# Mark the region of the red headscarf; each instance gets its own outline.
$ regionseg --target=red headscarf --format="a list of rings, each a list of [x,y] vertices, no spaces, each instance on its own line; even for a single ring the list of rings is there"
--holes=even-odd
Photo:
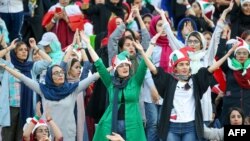
[[[101,47],[107,46],[108,42],[108,40],[109,36],[113,33],[117,26],[116,21],[117,18],[120,18],[118,17],[114,17],[110,19],[108,23],[108,29],[107,27],[108,33],[108,35],[104,38],[102,39],[101,43]]]
[[[172,50],[169,45],[169,42],[166,36],[160,36],[156,42],[157,45],[163,48],[162,49],[162,50],[160,62],[160,67],[162,67],[163,68],[165,72],[169,72],[170,73],[172,72],[172,68],[168,66],[169,62],[169,56],[172,52]],[[157,34],[156,28],[157,22],[162,18],[158,15],[153,17],[151,22],[150,25],[150,31],[149,31],[151,35],[151,37],[152,37]]]

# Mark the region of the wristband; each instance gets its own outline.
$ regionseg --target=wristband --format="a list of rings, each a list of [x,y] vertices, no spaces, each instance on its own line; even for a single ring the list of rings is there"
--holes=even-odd
[[[34,119],[38,121],[40,118],[38,115],[36,115],[32,118],[36,118]]]
[[[33,124],[37,124],[38,120],[37,122],[33,117],[31,121]]]

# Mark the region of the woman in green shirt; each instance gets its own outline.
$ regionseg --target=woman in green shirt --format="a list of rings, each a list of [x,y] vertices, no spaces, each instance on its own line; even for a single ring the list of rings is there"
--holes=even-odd
[[[119,134],[127,141],[134,141],[139,139],[141,141],[146,141],[146,139],[141,116],[139,108],[139,97],[141,86],[143,82],[146,72],[147,68],[144,61],[146,59],[148,60],[144,51],[141,45],[135,42],[133,44],[141,54],[144,60],[141,61],[135,73],[132,76],[131,69],[131,63],[128,59],[128,53],[129,52],[125,51],[115,56],[112,60],[112,64],[114,71],[114,76],[111,76],[104,65],[102,61],[93,49],[90,44],[88,39],[85,36],[83,39],[88,45],[88,50],[93,60],[101,79],[108,90],[109,94],[109,105],[97,126],[93,141],[109,141],[105,136],[111,134],[111,132],[115,132]]]

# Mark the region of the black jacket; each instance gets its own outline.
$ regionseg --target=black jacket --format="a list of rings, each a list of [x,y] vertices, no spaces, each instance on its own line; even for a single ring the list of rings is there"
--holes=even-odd
[[[168,134],[170,117],[171,112],[173,103],[174,96],[178,80],[174,78],[171,74],[167,73],[165,73],[163,69],[159,67],[160,68],[157,68],[158,71],[157,75],[153,75],[153,79],[159,93],[163,99],[163,103],[160,120],[160,124],[158,125],[159,129],[158,128],[159,133],[159,137],[164,140],[166,140]],[[190,79],[192,79],[193,83],[193,92],[195,100],[195,123],[198,139],[201,139],[203,136],[203,121],[201,105],[200,100],[201,99],[203,94],[207,91],[208,87],[216,84],[215,78],[214,80],[212,73],[208,72],[207,68],[201,68],[198,72],[197,74],[192,75]]]

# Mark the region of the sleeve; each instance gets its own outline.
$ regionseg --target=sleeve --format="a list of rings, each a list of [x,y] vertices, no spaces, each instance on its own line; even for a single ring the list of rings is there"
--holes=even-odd
[[[230,13],[230,21],[233,22],[234,22],[240,19],[239,14],[240,16],[241,7],[239,6],[235,3]]]
[[[94,64],[96,68],[96,69],[98,72],[102,81],[106,87],[107,88],[109,87],[112,81],[111,82],[111,77],[109,73],[106,68],[101,59],[98,59]]]
[[[220,43],[220,37],[223,30],[223,27],[226,25],[222,22],[218,22],[212,36],[210,44],[208,48],[208,52],[205,57],[206,57],[205,60],[208,61],[207,64],[207,66],[209,66],[213,64],[213,61],[216,55],[219,43]]]
[[[44,60],[40,60],[42,61],[38,61],[34,63],[32,70],[36,76],[42,73],[42,71],[47,69],[47,67],[49,67],[50,63],[51,65],[51,62]]]
[[[88,77],[89,71],[90,70],[92,69],[92,64],[88,61],[84,61],[84,63],[82,73],[80,79],[81,80],[82,80]]]
[[[122,24],[118,26],[115,30],[110,36],[108,42],[108,47],[107,45],[108,49],[109,65],[111,65],[112,59],[117,53],[118,55],[118,41],[124,32],[126,27],[125,24]]]
[[[225,39],[220,38],[220,43],[219,41],[218,49],[216,55],[216,56],[218,60],[222,58],[227,52],[226,44],[227,40]],[[228,65],[226,60],[221,66],[222,69],[225,73],[228,69]]]
[[[201,68],[200,68],[197,73],[198,74],[194,74],[194,78],[196,82],[197,86],[198,84],[199,94],[201,94],[201,98],[202,96],[207,90],[209,86],[213,87],[213,86],[217,84],[217,83],[213,76],[213,73],[210,73],[207,68],[203,68],[205,67]]]
[[[60,65],[65,72],[67,72],[67,63],[63,61],[61,61]]]
[[[98,15],[102,6],[102,4],[98,4],[96,5],[89,5],[91,6],[87,9],[83,9],[83,13],[89,16],[94,15]]]
[[[170,23],[165,23],[163,26],[164,29],[167,35],[167,37],[169,41],[170,46],[172,50],[176,50],[181,48],[185,46],[181,41],[177,39],[173,33],[173,32],[169,24]]]
[[[23,74],[20,78],[21,81],[28,87],[34,91],[38,94],[42,95],[42,91],[41,90],[38,82],[29,78],[24,75]]]
[[[156,75],[152,74],[152,77],[154,81],[155,87],[156,85],[157,90],[162,98],[163,96],[164,98],[164,96],[166,89],[166,83],[168,82],[167,80],[167,76],[168,78],[169,74],[164,72],[164,71],[161,67],[157,67],[157,73]]]
[[[87,88],[88,88],[89,85],[99,78],[97,74],[94,74],[80,81],[79,84],[74,93],[76,94],[80,94],[79,93]]]
[[[136,71],[135,76],[135,80],[137,81],[138,85],[142,85],[144,79],[146,74],[147,68],[147,67],[143,58],[140,62],[140,63]]]
[[[150,35],[147,29],[145,28],[146,29],[141,29],[141,35],[142,39],[141,44],[144,50],[147,50],[148,46],[149,48],[150,39]]]
[[[204,138],[210,140],[224,140],[224,128],[217,128],[219,129],[215,128],[208,128],[205,124],[204,126]]]

